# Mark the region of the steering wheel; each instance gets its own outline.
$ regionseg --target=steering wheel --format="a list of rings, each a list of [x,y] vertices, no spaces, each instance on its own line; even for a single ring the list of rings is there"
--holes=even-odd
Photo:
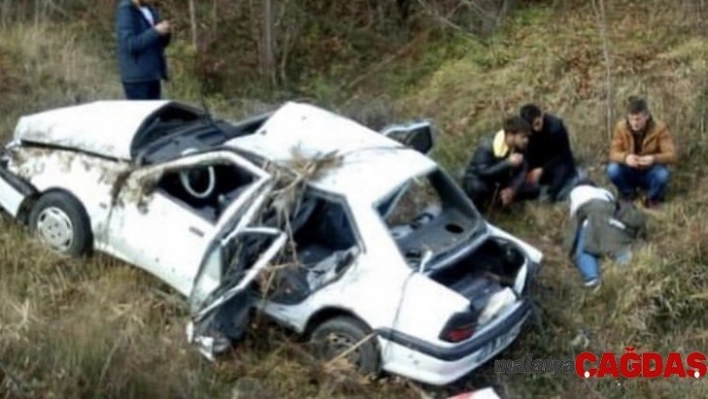
[[[179,173],[180,181],[187,192],[194,197],[200,199],[204,199],[213,194],[216,186],[216,180],[214,166],[208,166],[205,168],[200,168],[183,171]],[[196,181],[196,185],[203,184],[205,177],[207,181],[206,187],[200,191],[194,187]],[[198,150],[191,148],[182,152],[182,155],[187,155]]]

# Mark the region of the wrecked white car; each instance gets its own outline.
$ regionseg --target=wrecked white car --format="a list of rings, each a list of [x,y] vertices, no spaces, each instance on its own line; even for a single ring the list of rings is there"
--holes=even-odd
[[[237,122],[214,120],[204,111],[175,101],[99,101],[21,117],[11,142],[6,146],[0,169],[0,205],[55,251],[75,256],[101,250],[153,274],[189,299],[193,317],[189,333],[193,341],[208,347],[213,333],[238,340],[243,334],[250,309],[260,309],[271,318],[309,338],[318,354],[329,358],[350,348],[346,357],[370,374],[385,371],[434,385],[446,384],[463,377],[512,343],[531,312],[527,289],[542,261],[541,252],[485,221],[452,178],[425,154],[433,144],[430,124],[397,125],[380,132],[310,104],[288,102],[274,111]]]

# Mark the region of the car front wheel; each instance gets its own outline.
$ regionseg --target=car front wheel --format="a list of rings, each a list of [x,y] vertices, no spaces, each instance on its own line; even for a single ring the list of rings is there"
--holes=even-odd
[[[312,333],[310,340],[315,355],[320,359],[329,360],[342,356],[366,374],[378,375],[380,371],[380,355],[376,338],[367,327],[357,320],[351,317],[341,316],[326,321],[319,325]]]
[[[29,219],[30,231],[44,244],[56,252],[72,256],[78,256],[86,254],[90,249],[92,242],[91,228],[88,216],[84,208],[78,200],[70,194],[62,192],[50,192],[40,197],[32,208]]]

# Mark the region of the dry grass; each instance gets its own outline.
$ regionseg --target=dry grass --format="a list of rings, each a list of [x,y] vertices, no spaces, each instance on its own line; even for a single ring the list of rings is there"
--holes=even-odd
[[[184,331],[187,314],[183,301],[147,274],[101,256],[87,261],[62,259],[29,242],[25,232],[3,218],[0,231],[0,397],[57,398],[225,398],[278,397],[291,398],[372,397],[421,398],[418,388],[392,377],[374,383],[313,361],[300,344],[276,327],[256,324],[245,342],[229,358],[212,365],[187,346]],[[543,249],[547,260],[537,291],[545,334],[531,327],[500,358],[518,358],[530,352],[537,358],[570,358],[584,349],[577,345],[580,330],[588,334],[588,350],[622,352],[625,346],[637,346],[639,351],[692,351],[706,348],[708,318],[705,314],[708,229],[703,221],[708,200],[702,160],[707,155],[704,124],[707,46],[679,3],[649,1],[629,8],[618,2],[608,8],[613,60],[613,110],[621,112],[621,100],[633,92],[647,94],[657,115],[671,124],[681,148],[682,162],[676,171],[669,205],[650,220],[650,241],[626,268],[604,265],[605,285],[596,295],[582,288],[578,274],[559,250],[567,209],[530,205],[517,215],[499,215],[494,221]],[[571,130],[575,150],[601,180],[607,145],[604,76],[599,36],[589,6],[560,11],[540,8],[520,13],[486,48],[471,42],[468,55],[441,68],[397,104],[401,114],[432,116],[444,130],[436,155],[455,172],[466,160],[480,135],[494,130],[504,113],[513,111],[524,101],[536,101],[564,117]],[[77,95],[85,99],[121,96],[110,65],[82,47],[76,37],[62,30],[17,27],[4,32],[0,50],[0,84],[11,88],[0,102],[5,138],[21,113],[72,102]],[[608,398],[708,397],[704,381],[611,381],[583,382],[573,375],[500,375],[488,365],[457,386],[433,391],[439,395],[466,387],[492,385],[511,397]]]

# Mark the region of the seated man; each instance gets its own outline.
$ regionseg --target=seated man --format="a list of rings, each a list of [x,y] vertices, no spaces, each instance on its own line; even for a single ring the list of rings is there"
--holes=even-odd
[[[630,203],[617,203],[614,196],[608,190],[598,187],[589,178],[578,182],[570,192],[570,221],[564,244],[564,249],[573,259],[575,265],[580,272],[586,286],[593,287],[600,284],[600,278],[599,263],[600,257],[608,256],[621,263],[627,263],[631,258],[630,245],[635,239],[646,236],[646,220],[645,215]]]
[[[672,136],[666,124],[654,119],[650,113],[646,102],[643,98],[631,97],[628,107],[626,119],[619,122],[616,126],[610,149],[610,163],[607,171],[609,179],[617,188],[622,199],[626,201],[634,201],[637,188],[646,189],[646,200],[645,205],[650,208],[655,206],[664,199],[664,193],[669,181],[669,172],[667,165],[675,163],[675,148]]]
[[[536,104],[526,104],[520,108],[520,116],[530,124],[532,129],[526,154],[529,168],[528,180],[543,187],[547,187],[547,197],[552,202],[563,200],[564,188],[569,188],[576,176],[576,165],[571,148],[567,130],[562,119],[544,112]]]
[[[500,198],[502,205],[507,205],[516,200],[535,198],[539,194],[538,186],[525,182],[527,167],[522,153],[527,146],[530,127],[521,117],[513,116],[505,119],[503,129],[484,141],[474,154],[468,166],[465,171],[462,184],[465,191],[479,209],[484,209],[495,204],[496,198]]]

